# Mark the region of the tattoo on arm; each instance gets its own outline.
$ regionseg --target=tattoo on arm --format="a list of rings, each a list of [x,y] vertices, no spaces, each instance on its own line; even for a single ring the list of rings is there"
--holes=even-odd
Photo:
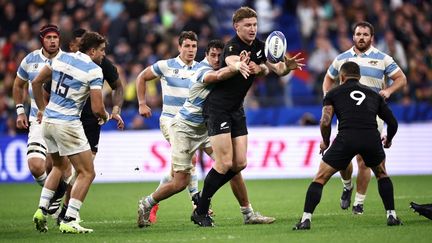
[[[322,116],[320,122],[320,128],[322,137],[324,142],[328,145],[330,141],[331,129],[331,122],[334,114],[334,110],[333,106],[329,105],[327,105],[323,107],[322,112]]]

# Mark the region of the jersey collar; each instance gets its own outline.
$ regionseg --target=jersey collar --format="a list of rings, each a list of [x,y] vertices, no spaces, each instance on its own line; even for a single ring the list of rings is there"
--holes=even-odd
[[[354,51],[354,47],[355,46],[351,47],[350,52],[353,56],[358,56],[362,57],[365,56],[369,56],[373,51],[374,53],[376,49],[375,47],[371,45],[369,49],[365,52],[359,55]]]
[[[43,49],[42,47],[39,51],[39,54],[43,61],[46,62],[51,60],[56,59],[61,55],[63,51],[60,48],[59,51],[52,59],[50,59],[43,55]]]
[[[175,59],[177,63],[178,62],[182,68],[188,67],[192,68],[193,67],[198,63],[194,60],[190,66],[189,66],[182,61],[178,55]]]

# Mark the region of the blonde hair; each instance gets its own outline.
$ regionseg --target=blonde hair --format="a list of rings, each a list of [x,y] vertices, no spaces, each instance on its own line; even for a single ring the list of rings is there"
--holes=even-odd
[[[242,19],[249,18],[253,18],[253,17],[257,18],[257,14],[256,11],[249,7],[244,6],[242,7],[241,7],[235,11],[232,18],[233,24],[234,24],[242,20]]]

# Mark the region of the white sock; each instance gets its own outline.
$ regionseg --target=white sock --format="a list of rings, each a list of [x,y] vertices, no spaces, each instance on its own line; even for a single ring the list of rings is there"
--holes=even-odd
[[[344,185],[344,187],[348,189],[349,190],[351,190],[353,187],[351,178],[348,180],[344,180],[342,177],[341,180]]]
[[[158,203],[153,197],[152,194],[148,196],[143,200],[143,201],[146,206],[148,207],[152,207]]]
[[[312,215],[313,214],[304,212],[302,217],[301,222],[303,222],[307,219],[309,219],[311,222]]]
[[[241,213],[246,216],[249,216],[253,214],[254,212],[251,204],[249,204],[249,205],[245,207],[241,206],[240,209]]]
[[[171,181],[172,180],[171,171],[170,173],[161,178],[160,182],[156,190],[158,190],[162,185],[167,183]]]
[[[361,194],[357,193],[356,192],[355,198],[355,202],[354,200],[353,206],[357,206],[358,204],[362,204],[363,206],[366,195]]]
[[[66,217],[75,218],[75,219],[79,218],[79,211],[82,205],[82,202],[77,199],[73,198],[72,197],[69,201],[68,207],[65,215]]]
[[[53,197],[55,193],[55,191],[48,189],[44,187],[43,186],[42,190],[39,203],[39,207],[41,207],[48,210],[49,202]]]
[[[190,197],[192,198],[192,196],[198,192],[198,178],[197,173],[195,167],[193,167],[190,172],[191,172],[190,182],[188,186],[188,189]]]
[[[36,178],[37,177],[34,177],[36,182],[41,186],[43,187],[44,185],[44,183],[47,177],[47,173],[45,171],[42,175]]]
[[[387,212],[387,219],[391,214],[394,218],[398,218],[397,217],[395,210],[389,210],[385,211]]]

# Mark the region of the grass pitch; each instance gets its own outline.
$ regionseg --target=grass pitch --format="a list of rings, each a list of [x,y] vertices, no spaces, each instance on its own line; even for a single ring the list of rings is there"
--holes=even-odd
[[[157,187],[156,183],[93,184],[81,211],[82,225],[94,229],[95,233],[83,235],[70,235],[60,233],[53,219],[49,221],[49,232],[41,233],[35,230],[32,218],[37,206],[41,189],[37,184],[0,184],[0,242],[169,242],[317,242],[432,242],[432,221],[413,213],[409,208],[409,202],[432,203],[432,176],[401,176],[392,178],[395,189],[395,201],[397,213],[405,225],[398,227],[386,227],[385,211],[377,191],[377,181],[372,179],[365,203],[365,215],[352,215],[350,210],[344,211],[339,208],[339,199],[342,187],[339,178],[333,178],[324,188],[322,199],[314,214],[311,231],[293,231],[292,227],[302,215],[305,194],[311,179],[271,180],[252,180],[246,181],[251,202],[255,210],[267,215],[277,217],[276,222],[270,225],[243,225],[239,206],[228,185],[224,186],[215,196],[212,203],[215,214],[215,228],[199,228],[190,222],[191,204],[185,191],[161,203],[157,223],[147,228],[136,227],[137,203],[139,198],[152,192]]]

